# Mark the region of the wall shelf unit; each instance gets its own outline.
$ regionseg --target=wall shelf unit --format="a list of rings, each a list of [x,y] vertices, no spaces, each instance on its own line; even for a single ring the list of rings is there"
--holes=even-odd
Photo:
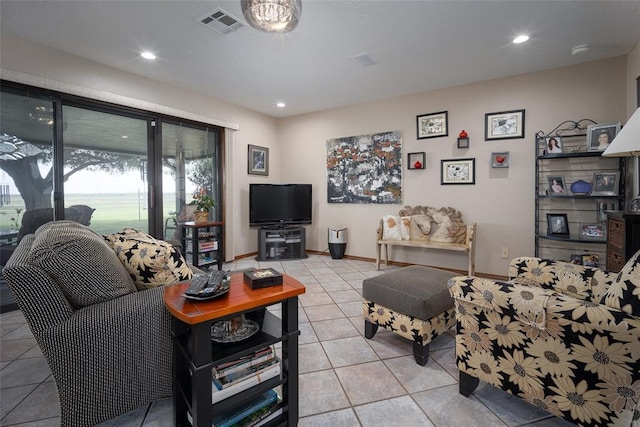
[[[596,254],[599,259],[599,266],[604,268],[607,262],[606,211],[623,209],[625,198],[625,158],[604,158],[601,151],[588,151],[586,144],[588,125],[596,123],[588,118],[577,121],[564,121],[550,132],[537,131],[535,138],[535,255],[539,257],[569,261],[573,255]],[[580,180],[593,184],[595,173],[603,174],[619,174],[619,179],[614,193],[610,195],[595,195],[590,192],[575,194],[570,190],[572,184]],[[547,214],[567,214],[568,237],[548,235]],[[581,235],[584,225],[601,224],[606,234],[600,238]],[[556,195],[551,187],[554,177],[558,177],[563,191]],[[560,148],[555,148],[548,142],[552,137]]]

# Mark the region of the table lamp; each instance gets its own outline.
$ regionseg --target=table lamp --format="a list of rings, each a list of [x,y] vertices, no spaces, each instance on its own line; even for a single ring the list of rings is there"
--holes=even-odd
[[[640,108],[638,108],[629,119],[625,125],[615,137],[611,143],[602,154],[602,156],[609,157],[635,157],[635,161],[638,162],[638,156],[640,156]],[[640,211],[640,198],[635,198],[629,202],[627,209],[634,212]],[[636,182],[636,193],[640,192],[640,183]],[[637,164],[635,173],[638,174]],[[640,179],[637,175],[636,180]]]

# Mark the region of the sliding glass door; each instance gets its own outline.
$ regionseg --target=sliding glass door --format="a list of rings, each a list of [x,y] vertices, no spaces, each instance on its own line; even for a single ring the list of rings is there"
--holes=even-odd
[[[99,234],[109,234],[130,227],[145,231],[149,231],[148,187],[154,184],[148,173],[148,151],[152,119],[132,117],[105,111],[94,110],[82,107],[63,105],[62,109],[64,122],[63,143],[64,160],[63,167],[65,218],[72,219],[90,226]]]

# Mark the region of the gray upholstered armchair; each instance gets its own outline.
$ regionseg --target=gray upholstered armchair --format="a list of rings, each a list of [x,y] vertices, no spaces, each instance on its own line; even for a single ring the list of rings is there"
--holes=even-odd
[[[47,224],[23,238],[4,268],[3,274],[39,345],[51,369],[59,394],[63,426],[89,426],[107,420],[159,398],[172,395],[172,342],[170,334],[170,315],[163,305],[162,286],[138,291],[129,273],[103,238],[85,226],[69,221],[60,221]]]

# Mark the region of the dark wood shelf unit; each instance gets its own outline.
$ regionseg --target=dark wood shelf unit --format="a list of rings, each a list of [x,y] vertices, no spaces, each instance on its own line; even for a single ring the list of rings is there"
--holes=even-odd
[[[189,283],[168,286],[164,292],[165,305],[173,317],[172,330],[174,341],[174,425],[181,427],[211,427],[213,418],[275,387],[281,387],[283,413],[269,422],[268,426],[297,425],[299,415],[298,404],[299,391],[298,386],[298,344],[300,332],[298,326],[298,296],[306,291],[303,284],[283,274],[283,285],[253,290],[244,284],[242,273],[233,273],[231,277],[230,291],[227,295],[213,300],[197,302],[185,299],[183,294]],[[259,349],[282,342],[280,362],[281,374],[212,404],[212,393],[215,387],[212,383],[212,368],[218,364],[234,360]],[[224,344],[213,342],[211,338],[211,327],[215,322],[231,318],[243,314],[259,323],[260,329],[254,336],[237,343]],[[281,304],[282,317],[278,318],[265,308],[274,304]],[[191,423],[188,418],[188,413],[193,418]]]
[[[213,265],[217,265],[218,270],[221,270],[224,259],[224,222],[212,222],[198,223],[191,221],[179,224],[181,229],[181,241],[184,258],[195,267],[200,268],[207,268]]]
[[[640,212],[607,211],[608,223],[607,248],[607,270],[611,272],[619,272],[627,261],[640,249]]]

